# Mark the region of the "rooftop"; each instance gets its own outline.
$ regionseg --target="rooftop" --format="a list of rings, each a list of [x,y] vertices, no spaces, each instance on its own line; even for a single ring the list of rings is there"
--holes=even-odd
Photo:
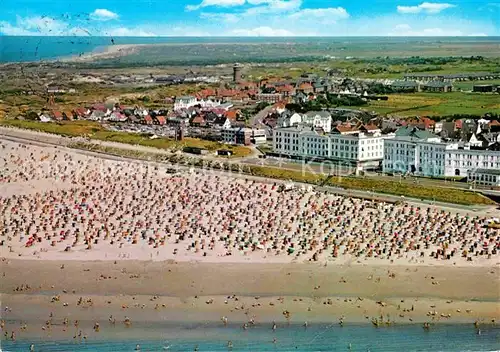
[[[439,81],[431,81],[423,85],[425,87],[432,87],[434,88],[447,87],[451,86],[451,83]]]
[[[500,169],[476,169],[469,172],[472,174],[480,174],[495,175],[499,175],[500,177]]]
[[[409,127],[403,127],[399,128],[396,132],[396,137],[410,137],[419,139],[440,138],[440,137],[428,131],[418,129],[418,128],[407,126]]]
[[[418,83],[414,81],[394,81],[391,85],[391,86],[396,87],[415,88],[418,87]]]

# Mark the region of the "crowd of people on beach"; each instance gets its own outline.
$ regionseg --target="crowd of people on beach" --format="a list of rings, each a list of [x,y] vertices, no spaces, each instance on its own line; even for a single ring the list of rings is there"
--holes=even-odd
[[[137,259],[134,248],[146,248],[149,258],[197,258],[212,257],[284,258],[303,261],[324,261],[339,258],[359,260],[402,260],[416,263],[426,260],[487,260],[498,255],[500,248],[500,230],[484,227],[485,217],[407,204],[394,204],[301,189],[283,190],[279,183],[263,182],[242,177],[231,177],[207,171],[170,173],[157,164],[106,160],[52,148],[29,146],[3,141],[0,145],[2,151],[0,185],[4,191],[0,196],[0,253],[43,256],[55,252],[83,250],[87,251],[117,249],[121,257]]]

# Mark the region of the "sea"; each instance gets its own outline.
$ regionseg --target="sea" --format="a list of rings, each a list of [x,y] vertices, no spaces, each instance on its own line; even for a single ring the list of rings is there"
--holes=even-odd
[[[225,351],[244,352],[263,351],[296,351],[325,352],[342,351],[385,352],[396,351],[400,352],[425,351],[439,352],[500,351],[500,326],[482,326],[480,335],[472,324],[442,324],[432,326],[429,330],[424,330],[420,324],[406,325],[397,325],[375,328],[370,324],[346,325],[341,327],[337,324],[311,324],[306,328],[301,325],[280,326],[275,332],[267,325],[256,326],[244,331],[240,326],[224,327],[208,327],[204,326],[179,328],[172,329],[167,327],[162,331],[152,334],[145,328],[144,333],[147,338],[135,333],[130,336],[117,338],[108,334],[106,339],[93,337],[85,342],[69,341],[44,341],[40,339],[12,341],[2,341],[0,350],[5,352],[30,351],[30,345],[34,343],[35,351],[42,352],[70,351],[75,352],[83,351],[106,352],[126,351],[159,352],[204,351],[208,352]],[[158,326],[150,328],[157,330]]]
[[[410,46],[414,47],[431,46],[451,45],[455,47],[462,45],[475,45],[483,43],[488,45],[500,43],[500,37],[121,37],[87,36],[0,36],[0,63],[13,62],[36,62],[69,57],[101,50],[110,45],[131,44],[255,44],[261,43],[282,44],[292,44],[305,45],[312,44],[327,48],[333,45],[340,45],[348,52],[352,49],[363,47],[371,47],[375,45],[383,49],[388,47],[399,46]]]

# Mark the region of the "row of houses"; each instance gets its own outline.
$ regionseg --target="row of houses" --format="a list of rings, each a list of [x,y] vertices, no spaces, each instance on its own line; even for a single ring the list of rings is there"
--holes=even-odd
[[[450,92],[453,90],[453,86],[452,82],[445,81],[431,80],[422,82],[418,81],[410,80],[397,80],[389,84],[391,88],[398,91],[410,93],[417,92],[424,92],[441,93]]]
[[[203,127],[228,128],[235,124],[242,114],[240,110],[231,110],[232,104],[218,104],[206,105],[203,109],[198,106],[192,106],[174,111],[170,111],[167,109],[148,109],[141,107],[129,107],[117,104],[102,104],[98,103],[88,107],[79,107],[73,110],[59,111],[57,110],[45,111],[39,114],[39,119],[43,122],[73,120],[89,120],[103,122],[125,122],[149,125],[179,125]]]
[[[430,81],[445,81],[449,82],[458,81],[488,80],[500,79],[500,72],[471,72],[467,73],[445,74],[410,73],[404,75],[404,80]]]

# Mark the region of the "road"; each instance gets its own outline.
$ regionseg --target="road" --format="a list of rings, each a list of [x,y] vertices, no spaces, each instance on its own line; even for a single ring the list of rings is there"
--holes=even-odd
[[[269,130],[269,127],[263,124],[263,120],[272,110],[272,106],[268,106],[262,110],[257,113],[257,114],[250,118],[250,126],[254,128],[266,129],[266,131]]]
[[[301,161],[293,161],[282,158],[267,157],[266,159],[262,159],[253,157],[251,158],[246,158],[244,161],[245,164],[249,164],[253,165],[274,167],[296,171],[303,171],[327,175],[338,175],[345,176],[351,174],[355,171],[354,168],[345,166],[340,166],[328,164],[314,163],[304,163]]]
[[[332,193],[347,196],[391,202],[400,201],[415,205],[455,211],[468,212],[474,212],[475,214],[494,215],[499,211],[493,206],[468,206],[437,202],[416,199],[377,193],[368,191],[352,190],[329,186],[313,186],[314,190]],[[138,162],[160,164],[156,162],[147,161],[130,158],[127,158],[109,153],[80,150],[67,147],[71,141],[67,138],[43,133],[13,129],[8,129],[0,128],[0,138],[21,143],[43,146],[55,146],[63,148],[76,153],[113,160],[134,160]],[[267,178],[217,170],[207,170],[207,172],[211,172],[223,175],[241,178],[257,180],[261,182],[272,183],[282,183],[287,181]],[[191,166],[171,165],[181,171],[191,170]],[[310,184],[294,182],[296,187],[309,188]],[[135,146],[125,145],[114,143],[115,145],[125,146],[127,150]],[[37,138],[32,138],[34,132]],[[302,168],[301,163],[296,166]]]

